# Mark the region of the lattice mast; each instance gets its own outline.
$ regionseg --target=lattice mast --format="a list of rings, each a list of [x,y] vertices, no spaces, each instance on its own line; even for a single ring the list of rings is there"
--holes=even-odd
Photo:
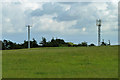
[[[96,19],[96,24],[98,27],[98,46],[102,45],[101,44],[101,20],[99,18],[97,21]]]

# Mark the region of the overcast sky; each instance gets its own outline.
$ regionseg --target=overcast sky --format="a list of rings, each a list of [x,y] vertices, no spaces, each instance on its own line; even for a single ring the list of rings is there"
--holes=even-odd
[[[48,41],[53,37],[55,38],[59,38],[63,39],[68,42],[79,43],[83,42],[84,41],[88,42],[89,44],[92,43],[97,44],[97,32],[96,19],[101,19],[102,21],[101,34],[101,38],[105,40],[107,43],[110,39],[112,44],[117,44],[118,42],[118,3],[116,2],[24,2],[18,1],[16,2],[3,2],[2,5],[2,11],[0,17],[2,17],[2,39],[6,39],[11,40],[18,43],[22,43],[25,40],[27,40],[27,27],[24,27],[28,24],[32,25],[31,30],[31,41],[33,37],[34,38],[39,42],[40,42],[42,37],[46,37]]]

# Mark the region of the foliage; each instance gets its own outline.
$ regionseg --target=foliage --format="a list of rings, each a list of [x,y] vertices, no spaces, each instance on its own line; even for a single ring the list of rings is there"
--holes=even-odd
[[[93,44],[88,45],[91,46],[95,46],[95,44],[91,43]]]
[[[56,39],[52,38],[51,41],[46,42],[46,38],[42,38],[42,41],[39,43],[42,44],[43,47],[56,47],[65,46],[66,45],[67,46],[64,40],[62,39]]]
[[[75,47],[86,46],[84,47],[88,46],[87,42],[82,42],[78,44],[75,44],[71,42],[66,42],[62,39],[56,39],[52,38],[51,40],[47,42],[46,38],[44,37],[42,37],[42,42],[41,40],[39,44],[41,45],[38,45],[36,39],[35,41],[34,37],[32,41],[30,41],[30,46],[31,48],[40,47]],[[20,44],[18,42],[18,44],[13,42],[9,40],[4,40],[0,43],[2,43],[2,48],[3,50],[10,49],[19,49],[28,48],[28,41],[24,40],[24,42]],[[92,45],[88,45],[91,46],[96,46],[94,44],[90,44]]]
[[[81,46],[87,46],[87,42],[83,42],[82,41]]]
[[[102,42],[101,46],[106,46],[107,44],[108,43]]]
[[[24,43],[20,44],[15,43],[9,40],[3,40],[2,43],[2,48],[3,50],[10,49],[18,49],[27,48],[28,46],[28,41],[25,41],[24,39]],[[39,47],[38,46],[37,42],[33,37],[33,41],[30,41],[31,45],[31,48]]]
[[[46,38],[42,37],[42,42],[41,40],[40,44],[43,44],[41,45],[45,47],[47,43],[46,40]]]

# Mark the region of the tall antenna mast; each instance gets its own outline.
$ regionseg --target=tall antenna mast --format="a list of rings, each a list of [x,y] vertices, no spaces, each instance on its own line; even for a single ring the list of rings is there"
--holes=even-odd
[[[99,18],[97,21],[96,19],[96,24],[98,27],[98,46],[100,46],[101,42],[101,33],[100,35],[101,28],[100,30],[101,24],[101,20]]]
[[[30,27],[33,27],[29,25],[25,26],[28,27],[28,48],[30,48]]]

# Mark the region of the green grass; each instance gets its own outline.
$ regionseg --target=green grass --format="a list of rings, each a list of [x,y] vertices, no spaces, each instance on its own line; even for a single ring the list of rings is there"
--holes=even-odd
[[[3,50],[2,58],[3,58],[2,68],[3,72],[2,71],[3,78],[117,78],[118,76],[118,46],[104,46],[102,47],[59,47],[41,48],[24,49],[14,50]]]

